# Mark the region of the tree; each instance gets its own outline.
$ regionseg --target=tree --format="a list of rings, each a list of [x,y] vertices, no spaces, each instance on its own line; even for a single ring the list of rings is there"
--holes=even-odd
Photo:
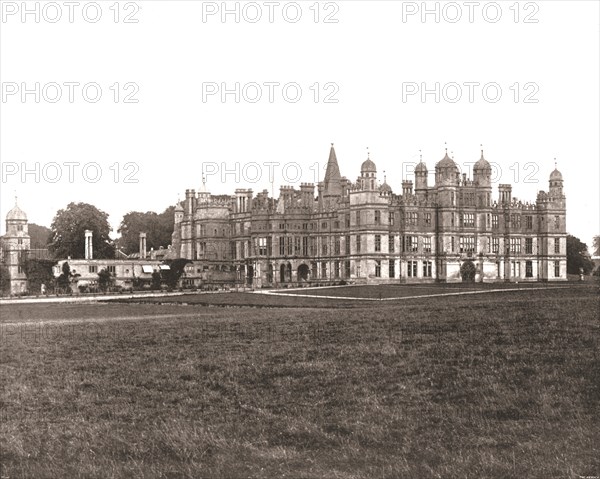
[[[44,226],[41,226],[34,223],[28,223],[28,233],[30,237],[31,248],[46,248],[48,244],[52,241],[52,233],[51,229]]]
[[[594,269],[594,264],[590,258],[587,245],[578,238],[568,234],[567,239],[567,274],[580,274],[581,269],[583,269],[583,274],[588,274]]]
[[[8,268],[4,264],[0,264],[0,292],[2,295],[6,295],[10,294],[10,277]]]
[[[162,270],[162,279],[165,281],[169,288],[176,288],[179,280],[184,271],[186,264],[191,263],[191,260],[179,258],[174,260],[166,261],[170,269],[168,270]]]
[[[98,283],[100,288],[104,293],[111,286],[113,281],[112,274],[106,269],[102,269],[98,274]]]
[[[71,293],[72,291],[70,284],[71,282],[71,278],[73,278],[73,274],[71,272],[70,266],[68,262],[64,262],[62,266],[62,272],[60,276],[56,280],[57,285],[61,291],[67,293]]]
[[[117,232],[122,234],[118,241],[118,246],[127,254],[135,253],[139,251],[139,233],[144,231],[147,235],[146,240],[146,247],[157,249],[161,246],[165,247],[171,244],[171,239],[174,228],[174,208],[172,205],[160,214],[153,212],[128,212],[123,218]]]
[[[29,289],[30,294],[36,294],[41,291],[41,285],[45,284],[47,289],[54,281],[53,267],[56,265],[56,261],[40,259],[29,259],[25,261],[24,266],[25,273],[28,281]]]
[[[85,230],[91,230],[93,234],[92,242],[93,248],[93,257],[101,259],[114,258],[115,249],[110,239],[109,234],[112,229],[108,221],[108,214],[89,204],[72,202],[64,209],[59,210],[54,218],[51,226],[52,238],[49,249],[56,259],[70,257],[74,259],[80,259],[85,257]]]

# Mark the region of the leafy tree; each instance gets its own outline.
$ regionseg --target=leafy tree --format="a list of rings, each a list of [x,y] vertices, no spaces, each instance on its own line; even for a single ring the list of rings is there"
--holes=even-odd
[[[31,248],[45,248],[52,240],[52,233],[51,229],[44,226],[41,226],[34,223],[28,223],[28,233],[30,237]]]
[[[55,277],[54,279],[53,268],[57,262],[52,260],[36,259],[29,259],[25,261],[24,266],[25,273],[28,281],[30,293],[36,294],[41,291],[41,285],[45,284],[47,288],[54,283]]]
[[[103,259],[114,258],[115,249],[109,238],[109,234],[112,229],[108,221],[108,214],[89,204],[72,202],[64,209],[59,210],[54,218],[51,226],[52,238],[49,249],[56,259],[70,257],[74,259],[85,258],[85,230],[91,230],[93,234],[92,244],[93,248],[93,257]]]
[[[567,274],[580,274],[580,268],[582,268],[584,274],[588,274],[594,269],[594,264],[590,258],[587,245],[578,238],[569,234],[567,237]]]
[[[161,273],[158,271],[154,271],[152,274],[152,284],[151,289],[156,290],[162,289],[161,288],[161,278],[162,280]]]
[[[100,289],[104,292],[106,292],[108,288],[112,285],[113,279],[112,274],[106,269],[102,269],[98,274],[99,279],[98,281]]]
[[[3,295],[8,295],[10,292],[10,278],[8,268],[4,264],[0,264],[0,293]]]
[[[70,266],[68,262],[64,262],[62,266],[62,272],[60,276],[56,280],[57,285],[61,291],[67,293],[71,293],[72,291],[70,284],[71,280],[74,276],[71,272]]]
[[[170,268],[169,270],[162,270],[162,279],[165,281],[169,288],[176,288],[179,280],[184,271],[186,264],[191,263],[191,261],[183,258],[179,258],[174,260],[166,261]]]
[[[144,231],[147,235],[146,240],[146,245],[148,249],[152,248],[157,249],[161,246],[166,247],[171,243],[171,238],[174,228],[174,207],[172,206],[161,213],[149,212],[144,213],[140,212],[130,212],[124,215],[118,230],[121,236],[118,241],[118,246],[127,254],[135,253],[139,251],[139,233]]]

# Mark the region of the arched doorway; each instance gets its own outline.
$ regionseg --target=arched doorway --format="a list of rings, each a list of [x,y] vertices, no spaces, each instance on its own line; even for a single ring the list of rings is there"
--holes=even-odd
[[[280,282],[283,283],[286,281],[285,276],[286,269],[286,265],[285,264],[281,264],[280,269]]]
[[[251,265],[249,265],[247,269],[247,283],[248,285],[252,285],[254,276],[254,267]]]
[[[462,265],[460,269],[461,278],[463,282],[474,282],[477,269],[475,265],[472,260],[466,260]]]
[[[292,281],[292,267],[290,263],[288,261],[286,269],[286,281],[288,281],[288,282]]]
[[[299,282],[300,281],[307,281],[308,279],[309,271],[309,267],[305,264],[301,264],[298,268],[297,273]]]

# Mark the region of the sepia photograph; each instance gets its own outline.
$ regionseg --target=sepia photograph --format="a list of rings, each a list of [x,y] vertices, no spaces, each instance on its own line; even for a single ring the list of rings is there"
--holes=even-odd
[[[163,479],[362,479],[489,478],[600,479],[600,2],[593,0],[408,1],[392,0],[205,1],[197,0],[0,1],[0,479],[126,478]]]

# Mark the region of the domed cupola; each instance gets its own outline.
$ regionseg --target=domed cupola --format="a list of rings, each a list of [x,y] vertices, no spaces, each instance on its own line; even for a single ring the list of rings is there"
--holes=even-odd
[[[15,205],[9,212],[8,212],[6,217],[6,221],[27,221],[27,216],[25,212],[16,204]]]
[[[456,164],[453,159],[448,156],[447,149],[444,158],[437,163],[435,167],[436,173],[436,184],[443,186],[456,186],[458,182],[459,170]]]
[[[474,176],[474,182],[479,186],[491,187],[491,174],[492,170],[490,164],[484,157],[483,149],[482,148],[480,158],[475,164],[473,168]]]
[[[392,193],[392,189],[387,183],[387,179],[385,175],[383,184],[379,187],[380,192],[390,194]]]
[[[549,194],[552,196],[557,197],[563,196],[563,176],[557,168],[556,163],[556,158],[555,160],[555,169],[551,173],[549,179]]]
[[[370,153],[368,153],[368,158],[362,163],[361,168],[361,174],[360,178],[361,188],[365,190],[377,191],[376,182],[376,173],[377,171],[375,163],[370,159]]]

